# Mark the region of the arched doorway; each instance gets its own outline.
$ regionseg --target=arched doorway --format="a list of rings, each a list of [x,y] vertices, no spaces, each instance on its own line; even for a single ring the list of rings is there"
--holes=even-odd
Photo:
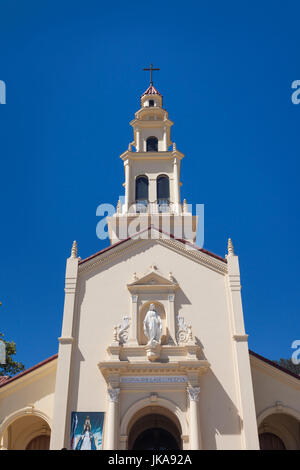
[[[128,438],[128,450],[178,450],[182,449],[180,424],[175,416],[169,417],[165,410],[160,410],[160,407],[155,407],[155,412],[151,406],[149,409],[145,409],[137,416],[133,419],[133,423],[130,427],[130,430]]]
[[[264,432],[259,435],[259,438],[260,450],[284,450],[286,449],[284,444],[282,440],[276,435],[272,433],[268,432]]]
[[[48,435],[39,435],[32,439],[26,447],[26,450],[49,450],[50,444],[50,436]]]
[[[150,428],[141,433],[136,439],[133,445],[132,450],[163,450],[161,451],[170,450],[180,450],[177,442],[173,435],[169,432],[162,428]]]
[[[281,412],[279,413],[271,413],[264,418],[260,424],[258,430],[259,434],[260,450],[295,450],[300,448],[299,424],[299,420],[292,415]]]

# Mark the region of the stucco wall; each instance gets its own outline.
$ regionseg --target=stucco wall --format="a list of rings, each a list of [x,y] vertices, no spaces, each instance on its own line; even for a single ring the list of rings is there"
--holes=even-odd
[[[42,423],[46,424],[51,428],[52,423],[57,359],[48,364],[14,381],[0,388],[0,443],[5,446],[7,438],[7,431],[9,426],[13,426],[11,434],[11,441],[13,448],[22,448],[20,437],[22,425],[26,431],[28,439],[33,435],[34,431],[38,429],[38,421],[42,427]],[[20,443],[14,443],[13,439],[19,439]],[[15,423],[22,423],[21,427]],[[29,418],[33,419],[32,424]],[[26,443],[23,438],[22,443]]]
[[[200,399],[200,407],[201,425],[204,448],[240,448],[240,425],[236,393],[236,382],[233,363],[232,342],[224,276],[161,245],[150,240],[123,257],[93,271],[79,275],[76,311],[74,352],[72,362],[72,381],[69,404],[69,414],[72,410],[85,411],[105,411],[107,407],[106,385],[97,366],[98,362],[106,358],[105,350],[112,341],[113,327],[121,322],[124,315],[129,313],[129,294],[126,284],[132,281],[134,271],[139,276],[145,273],[150,265],[155,264],[161,272],[167,274],[171,271],[180,287],[176,292],[175,312],[183,316],[187,323],[191,322],[194,334],[201,343],[204,356],[211,364],[211,370],[200,379],[201,394]],[[128,408],[129,402],[142,396],[140,395],[130,399],[122,396],[121,405],[121,414]],[[186,409],[187,405],[185,395],[182,406]]]
[[[283,412],[289,412],[300,419],[300,380],[269,365],[252,356],[251,359],[251,368],[253,384],[256,412],[260,423],[262,418],[270,413],[275,412],[276,405],[278,408],[278,412],[280,412],[280,406]]]

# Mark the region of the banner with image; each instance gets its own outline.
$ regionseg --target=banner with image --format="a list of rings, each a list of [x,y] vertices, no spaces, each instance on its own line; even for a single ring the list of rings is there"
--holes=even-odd
[[[70,446],[71,450],[102,450],[104,414],[104,412],[72,412],[71,419],[71,435]]]

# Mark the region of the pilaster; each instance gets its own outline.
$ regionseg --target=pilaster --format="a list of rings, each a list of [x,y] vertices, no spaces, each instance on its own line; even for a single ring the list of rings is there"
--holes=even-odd
[[[107,421],[106,434],[107,432],[106,443],[106,450],[113,450],[117,449],[119,440],[118,435],[119,437],[119,398],[120,388],[114,388],[110,387],[107,389],[109,402],[108,408]]]
[[[189,398],[190,412],[190,450],[197,450],[201,449],[201,435],[200,430],[199,413],[198,404],[200,389],[199,387],[193,387],[191,386],[187,388]]]
[[[245,334],[241,294],[240,274],[238,258],[234,253],[231,240],[229,238],[227,259],[228,269],[227,281],[229,296],[229,307],[231,311],[232,338],[233,344],[233,356],[236,372],[236,388],[240,411],[242,444],[242,449],[252,450],[259,449],[259,445],[253,389],[248,346],[248,335]]]
[[[78,260],[77,253],[72,250],[72,256],[67,260],[65,282],[65,295],[62,334],[59,340],[59,347],[54,406],[53,421],[50,446],[51,449],[60,449],[64,447],[69,448],[69,428],[70,424],[68,421],[68,404],[70,381],[73,341],[74,341],[73,334],[74,313],[78,270]]]

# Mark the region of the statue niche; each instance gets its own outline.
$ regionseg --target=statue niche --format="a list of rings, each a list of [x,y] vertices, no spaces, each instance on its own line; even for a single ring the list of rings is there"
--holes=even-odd
[[[139,344],[145,346],[147,356],[150,361],[155,361],[160,358],[161,346],[166,341],[166,320],[165,311],[163,305],[158,302],[146,302],[141,308],[139,312]]]
[[[164,307],[161,303],[157,302],[146,302],[140,306],[138,315],[139,319],[138,338],[138,343],[141,345],[150,345],[150,341],[153,344],[164,344],[166,341],[166,317]]]

